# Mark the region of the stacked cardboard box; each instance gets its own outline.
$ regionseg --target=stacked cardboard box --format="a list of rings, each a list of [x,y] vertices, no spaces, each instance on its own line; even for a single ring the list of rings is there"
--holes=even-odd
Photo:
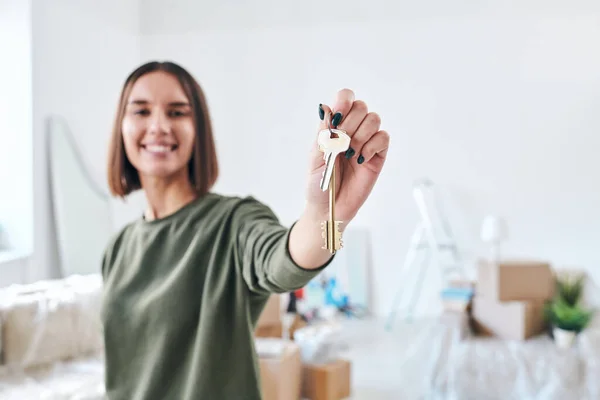
[[[281,339],[274,339],[273,345],[278,345],[279,349],[271,354],[259,354],[259,364],[262,394],[264,400],[298,400],[301,394],[302,376],[302,367],[300,350],[297,344]],[[262,343],[268,345],[268,341]]]
[[[471,301],[475,290],[475,282],[466,280],[454,280],[449,282],[444,290],[442,290],[441,295],[442,303],[444,311],[449,312],[470,312]]]
[[[304,399],[317,400],[339,400],[351,397],[351,362],[347,360],[341,359],[322,365],[303,365],[302,372],[302,396]]]
[[[300,398],[311,400],[340,400],[349,397],[351,392],[351,362],[343,359],[320,365],[302,363],[299,347],[294,341],[294,331],[305,326],[306,322],[297,314],[291,322],[289,336],[291,340],[283,338],[284,333],[282,316],[283,312],[281,296],[274,294],[269,299],[258,320],[255,332],[255,336],[260,342],[263,351],[263,355],[259,350],[259,358],[263,395],[265,400],[296,400]],[[265,354],[269,347],[279,347],[277,354]]]
[[[283,334],[282,324],[281,295],[277,294],[271,295],[260,316],[255,329],[255,337],[266,337],[281,338]]]
[[[274,294],[270,297],[257,323],[255,330],[255,337],[272,338],[278,338],[287,337],[284,327],[284,322],[282,318],[281,295]],[[296,330],[306,326],[306,323],[299,314],[295,314],[289,322],[289,338],[293,339]]]
[[[351,362],[343,359],[322,365],[303,365],[299,346],[294,342],[283,339],[267,338],[261,338],[256,342],[259,354],[259,362],[261,385],[264,400],[299,400],[300,398],[310,400],[342,400],[351,396]]]
[[[543,311],[545,302],[551,299],[554,293],[554,277],[550,263],[539,261],[525,261],[516,260],[495,263],[484,261],[479,262],[477,273],[476,291],[472,304],[472,311],[473,327],[477,333],[496,336],[506,339],[523,340],[542,333],[546,328]]]

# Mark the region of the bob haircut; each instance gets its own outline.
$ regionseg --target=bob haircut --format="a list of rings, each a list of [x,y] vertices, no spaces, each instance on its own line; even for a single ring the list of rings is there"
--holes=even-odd
[[[111,194],[122,198],[137,190],[141,189],[141,184],[138,172],[130,162],[125,151],[122,134],[122,123],[127,103],[132,87],[139,78],[145,74],[157,71],[163,71],[172,75],[178,80],[191,106],[195,130],[195,140],[192,156],[188,164],[189,178],[198,195],[203,195],[210,191],[218,177],[219,171],[211,121],[205,97],[202,88],[189,72],[182,67],[172,62],[165,62],[151,61],[140,66],[127,77],[122,89],[110,140],[108,155],[108,183]]]

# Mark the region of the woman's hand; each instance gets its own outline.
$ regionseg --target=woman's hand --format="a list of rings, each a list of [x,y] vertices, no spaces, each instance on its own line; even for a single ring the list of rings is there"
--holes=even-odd
[[[351,138],[350,148],[346,154],[338,154],[336,162],[336,193],[335,220],[344,222],[338,227],[343,231],[347,223],[353,219],[368,197],[383,168],[390,140],[387,132],[380,130],[380,117],[375,112],[370,112],[364,102],[355,100],[354,93],[347,88],[338,92],[336,100],[332,109],[325,105],[319,105],[319,113],[321,120],[319,131],[328,128],[328,117],[332,127],[345,131]],[[288,246],[292,259],[303,268],[314,269],[324,265],[333,255],[324,247],[320,222],[327,220],[329,212],[329,192],[320,190],[320,181],[325,168],[324,153],[319,150],[315,134],[315,141],[310,156],[310,168],[307,193],[307,205],[304,212],[292,229]]]
[[[339,154],[336,161],[336,192],[335,219],[343,221],[342,228],[353,219],[370,194],[382,170],[388,150],[390,138],[386,131],[380,130],[381,120],[377,113],[369,111],[366,103],[360,100],[355,100],[354,92],[346,88],[338,92],[337,97],[332,109],[325,105],[319,105],[319,114],[321,118],[319,130],[327,129],[327,119],[330,118],[332,128],[342,129],[351,137],[350,149],[345,153]],[[320,151],[316,139],[310,157],[310,168],[307,192],[307,207],[305,214],[320,220],[328,219],[329,205],[329,198],[328,191],[323,192],[320,188],[320,182],[325,166],[323,157],[324,153]]]

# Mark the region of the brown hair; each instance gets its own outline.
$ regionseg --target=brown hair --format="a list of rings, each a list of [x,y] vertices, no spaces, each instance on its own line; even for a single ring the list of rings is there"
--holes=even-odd
[[[134,84],[141,76],[154,71],[164,71],[176,77],[184,90],[192,109],[196,135],[193,153],[188,165],[190,181],[199,195],[204,195],[212,188],[218,177],[219,170],[211,122],[206,100],[202,88],[189,72],[175,63],[153,61],[142,65],[133,71],[127,78],[122,89],[110,140],[108,156],[108,181],[110,192],[115,196],[123,198],[132,192],[141,188],[138,172],[130,162],[126,155],[123,141],[121,127],[127,100]]]

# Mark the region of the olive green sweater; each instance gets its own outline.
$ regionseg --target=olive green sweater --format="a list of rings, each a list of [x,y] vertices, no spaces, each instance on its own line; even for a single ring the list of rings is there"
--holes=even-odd
[[[141,218],[125,226],[109,243],[103,260],[104,296],[102,309],[105,343],[107,399],[114,400],[261,400],[260,377],[253,335],[256,322],[270,294],[288,292],[303,286],[320,272],[326,265],[316,270],[306,270],[293,263],[288,250],[289,228],[283,227],[271,209],[251,197],[243,198],[229,197],[211,193],[185,206],[174,214],[161,219],[148,221]]]

